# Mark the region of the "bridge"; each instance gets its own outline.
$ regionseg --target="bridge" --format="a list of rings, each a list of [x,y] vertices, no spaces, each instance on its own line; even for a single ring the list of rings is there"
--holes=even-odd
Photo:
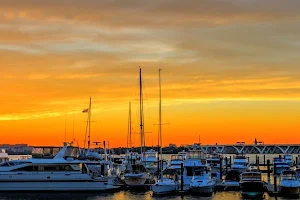
[[[186,147],[189,149],[194,149],[201,150],[205,153],[211,153],[216,152],[214,153],[229,154],[300,154],[300,144],[266,144],[268,145],[262,144],[241,144],[215,145],[205,145],[193,144],[195,145],[190,145]]]

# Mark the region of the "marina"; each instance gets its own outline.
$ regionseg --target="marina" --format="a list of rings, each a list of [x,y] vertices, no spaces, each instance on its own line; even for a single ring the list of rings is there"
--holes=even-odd
[[[56,163],[57,166],[71,164],[70,166],[85,163],[87,167],[90,165],[99,170],[97,174],[90,173],[95,178],[101,175],[111,176],[111,188],[106,187],[104,190],[102,186],[96,184],[97,190],[91,186],[87,186],[92,194],[87,194],[88,190],[84,185],[75,186],[74,192],[85,192],[79,196],[90,198],[99,199],[108,197],[112,199],[116,198],[120,195],[131,196],[136,194],[144,199],[154,199],[163,194],[162,198],[175,199],[183,198],[186,199],[193,199],[197,196],[201,196],[201,198],[214,199],[221,196],[236,198],[236,196],[248,198],[258,197],[266,199],[281,198],[289,197],[290,198],[299,198],[299,194],[300,184],[296,168],[295,166],[291,166],[288,170],[284,170],[279,174],[274,174],[270,167],[275,165],[268,159],[269,165],[256,168],[250,167],[241,173],[239,169],[230,168],[223,165],[221,172],[222,178],[212,177],[209,165],[204,163],[212,156],[207,156],[198,150],[187,152],[186,158],[180,165],[180,170],[172,168],[170,163],[170,169],[165,171],[166,176],[158,178],[153,177],[153,182],[144,182],[142,187],[130,187],[130,183],[126,183],[126,176],[125,182],[121,183],[114,182],[120,174],[113,175],[109,175],[108,171],[104,172],[99,171],[104,168],[101,163],[111,163],[103,160],[93,161],[86,160],[82,161],[77,160],[76,155],[70,155],[69,152],[73,152],[70,145],[65,144],[53,159],[32,158],[25,160],[16,160],[8,161],[8,164],[15,167],[20,166],[27,166],[31,163],[44,163],[41,165],[54,165],[50,163]],[[70,183],[67,189],[61,190],[58,183],[52,182],[56,189],[47,186],[50,189],[45,190],[46,186],[39,185],[43,190],[36,188],[25,183],[31,190],[24,189],[16,190],[17,186],[15,185],[10,186],[11,191],[27,191],[28,195],[38,195],[34,192],[45,192],[48,190],[47,194],[51,193],[50,198],[55,193],[64,191],[68,193],[72,191]],[[34,176],[26,177],[26,173],[31,173],[20,170],[15,173],[18,177],[24,177],[21,179],[9,178],[21,181],[37,180]],[[3,187],[1,193],[5,192],[7,194],[2,194],[1,199],[5,199],[12,195],[7,188]],[[167,161],[176,160],[180,161],[182,159],[174,159],[173,155],[163,154],[162,158]],[[0,175],[1,182],[6,179],[4,169],[2,163]],[[139,173],[147,172],[146,167],[138,173],[132,173],[132,178],[140,178]],[[253,164],[253,159],[256,160],[256,156],[254,157],[250,155],[245,155]],[[167,188],[162,190],[164,192],[157,192],[156,186]],[[194,183],[200,183],[205,185],[203,190]],[[55,176],[52,171],[51,179],[55,180]],[[72,175],[67,177],[72,184]],[[47,181],[47,171],[43,171]],[[290,155],[294,159],[298,155]],[[64,177],[57,180],[66,180]],[[208,189],[209,184],[211,184],[211,189]],[[278,155],[274,155],[275,161]],[[62,172],[68,175],[70,172]],[[114,171],[108,167],[107,170]],[[43,181],[42,174],[40,181]],[[132,166],[137,168],[137,164]],[[185,171],[181,175],[181,170]],[[257,186],[253,185],[257,181]],[[137,171],[134,167],[132,170]],[[259,172],[261,168],[263,172]],[[109,181],[106,177],[105,181]],[[183,184],[180,183],[184,179]],[[61,172],[57,171],[58,175]],[[76,178],[77,182],[80,179]],[[95,192],[99,193],[96,196]],[[143,166],[141,163],[139,167]],[[250,186],[246,184],[249,182]],[[13,174],[8,176],[14,176]]]

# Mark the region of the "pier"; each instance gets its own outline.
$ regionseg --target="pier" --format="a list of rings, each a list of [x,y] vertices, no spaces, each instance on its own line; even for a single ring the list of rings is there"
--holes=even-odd
[[[192,145],[186,146],[186,148],[191,149],[196,149],[201,150],[205,153],[210,153],[214,152],[224,154],[300,154],[300,144],[265,144],[267,145],[261,144],[235,144],[217,145],[219,144],[213,145],[199,145],[196,144]]]

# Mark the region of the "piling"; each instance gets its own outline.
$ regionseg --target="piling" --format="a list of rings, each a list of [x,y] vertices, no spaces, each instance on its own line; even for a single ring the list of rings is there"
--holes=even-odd
[[[228,160],[227,156],[226,158],[225,156],[225,160],[226,166],[225,164],[226,168],[225,167],[226,171],[226,175],[227,174],[228,164],[227,166]]]
[[[296,167],[298,167],[298,157],[296,157]]]
[[[229,168],[231,168],[232,158],[230,155],[230,159],[229,162],[230,160],[229,164]]]
[[[257,157],[257,164],[259,167],[260,163],[260,159],[258,155]]]
[[[256,154],[255,160],[255,164],[258,165],[258,156]]]
[[[263,159],[264,159],[263,165],[264,163],[264,167],[266,165],[265,160],[266,162],[265,156],[265,154]]]
[[[184,168],[183,167],[183,163],[181,163],[181,191],[183,191],[183,183],[184,185],[183,176],[183,172]]]
[[[220,180],[222,180],[222,175],[223,177],[222,171],[223,173],[222,164],[222,159],[221,157],[219,161],[220,163]]]
[[[160,176],[160,172],[161,160],[158,160],[158,161],[157,165],[158,163],[157,168],[157,178],[161,177]]]
[[[270,161],[268,158],[267,162],[267,166],[268,180],[268,184],[270,184]]]
[[[277,177],[278,176],[274,175],[274,192],[277,192]]]
[[[281,159],[281,155],[279,155],[280,160]]]
[[[277,173],[277,165],[278,164],[274,163],[273,172],[274,177]]]

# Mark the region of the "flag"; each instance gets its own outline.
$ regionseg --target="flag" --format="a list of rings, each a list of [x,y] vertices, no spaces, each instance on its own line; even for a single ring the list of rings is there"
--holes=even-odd
[[[82,113],[85,113],[89,111],[89,109],[87,108],[83,110]]]

